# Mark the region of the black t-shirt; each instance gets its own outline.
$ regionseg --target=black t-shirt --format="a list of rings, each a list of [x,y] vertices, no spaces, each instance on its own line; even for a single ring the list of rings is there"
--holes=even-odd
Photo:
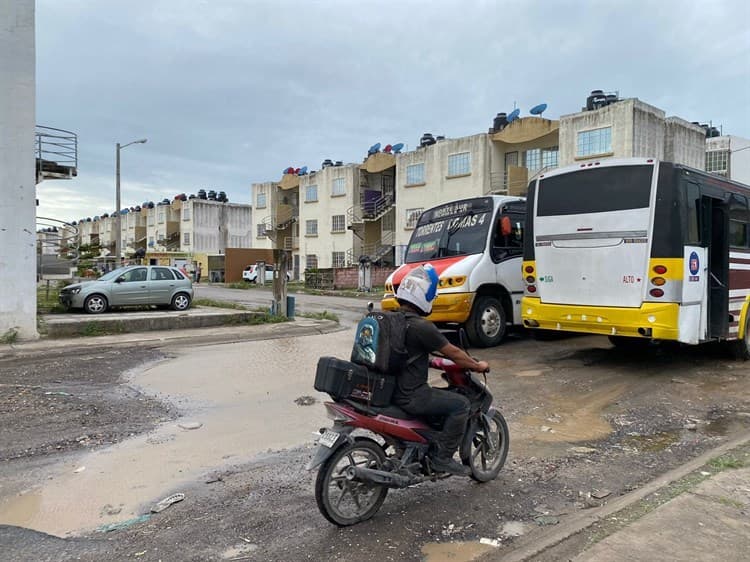
[[[394,396],[394,402],[398,404],[409,402],[412,397],[425,387],[429,388],[428,383],[429,353],[439,350],[449,343],[446,337],[439,331],[435,325],[416,314],[407,311],[406,315],[408,326],[406,333],[406,347],[409,359],[409,363],[404,370],[397,378],[397,386]]]

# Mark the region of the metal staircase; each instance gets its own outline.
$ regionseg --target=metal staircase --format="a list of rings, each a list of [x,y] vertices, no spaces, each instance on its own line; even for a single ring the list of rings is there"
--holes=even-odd
[[[374,201],[363,202],[361,206],[361,214],[364,221],[375,221],[379,219],[388,212],[393,205],[394,199],[391,194],[387,194]]]
[[[346,258],[348,264],[355,264],[359,262],[360,256],[367,256],[374,263],[389,253],[393,248],[395,237],[394,231],[383,232],[381,239],[375,242],[363,245],[356,256],[354,248],[348,249]]]

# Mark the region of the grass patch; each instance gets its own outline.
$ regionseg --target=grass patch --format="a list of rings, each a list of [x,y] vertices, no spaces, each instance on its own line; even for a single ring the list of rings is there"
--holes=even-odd
[[[328,312],[327,310],[322,312],[302,313],[296,315],[307,318],[322,320],[330,320],[334,321],[338,323],[340,320],[338,315],[334,313]]]
[[[18,339],[18,331],[14,328],[9,328],[0,338],[0,344],[11,344],[15,343]]]
[[[195,299],[192,304],[195,306],[202,306],[209,307],[230,309],[237,310],[249,310],[246,306],[238,303],[226,301],[222,301],[210,299]]]
[[[59,301],[60,284],[50,284],[49,288],[45,285],[37,285],[37,314],[56,313],[63,313],[68,311]]]
[[[121,322],[117,322],[104,325],[96,322],[88,322],[80,329],[79,334],[85,337],[93,337],[107,335],[126,333],[127,331],[124,324]]]
[[[229,283],[225,284],[225,287],[228,288],[237,289],[241,289],[245,290],[250,288],[251,284],[247,282],[232,282],[234,283]]]
[[[228,319],[227,324],[240,325],[255,325],[281,323],[291,321],[291,319],[283,316],[273,315],[266,309],[254,309],[255,314],[244,316],[239,316]]]
[[[745,466],[745,461],[730,455],[723,455],[719,457],[711,460],[708,464],[709,466],[718,472],[729,469],[737,469]]]

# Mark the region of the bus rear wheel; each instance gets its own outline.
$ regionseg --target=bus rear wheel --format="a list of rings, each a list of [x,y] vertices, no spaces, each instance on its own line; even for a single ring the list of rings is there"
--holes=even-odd
[[[506,315],[501,303],[498,299],[487,296],[481,296],[475,302],[470,317],[466,325],[466,329],[470,340],[472,344],[478,347],[489,347],[498,345],[505,337],[507,328],[506,321]]]
[[[744,334],[742,338],[735,341],[731,342],[731,350],[734,357],[739,360],[746,360],[750,359],[750,315],[748,315],[745,326]]]

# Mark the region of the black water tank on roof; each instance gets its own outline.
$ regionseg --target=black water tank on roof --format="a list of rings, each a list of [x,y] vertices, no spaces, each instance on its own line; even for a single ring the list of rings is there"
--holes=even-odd
[[[210,190],[207,195],[208,199],[211,200],[216,200],[216,193],[214,190]]]
[[[507,114],[503,112],[497,114],[493,121],[493,128],[495,132],[501,131],[507,124]]]
[[[595,104],[595,100],[602,100],[606,101],[606,97],[602,90],[593,90],[587,98],[586,105],[586,109],[589,111],[596,109]]]
[[[333,162],[331,159],[327,159],[325,160],[324,160],[321,166],[323,168],[333,166]]]
[[[227,201],[226,193],[222,191],[220,191],[217,196],[217,200],[221,202],[223,202]]]
[[[436,141],[434,137],[431,133],[424,133],[420,140],[420,147],[422,147],[432,145],[436,143]]]
[[[338,167],[343,166],[343,161],[336,161],[335,166]]]
[[[609,105],[615,103],[620,100],[616,94],[607,94],[606,97],[606,104]]]
[[[206,193],[207,192],[203,189],[200,189],[198,192],[198,198],[204,200],[207,198]]]

